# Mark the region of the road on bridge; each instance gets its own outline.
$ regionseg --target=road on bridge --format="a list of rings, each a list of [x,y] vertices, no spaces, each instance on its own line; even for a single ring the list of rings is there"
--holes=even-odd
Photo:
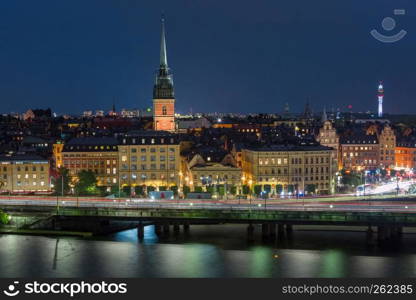
[[[25,206],[44,206],[60,208],[60,207],[107,208],[139,208],[192,209],[221,209],[244,210],[251,209],[255,210],[314,211],[378,212],[401,212],[416,213],[416,196],[398,196],[386,195],[382,196],[356,197],[352,196],[319,198],[281,199],[259,199],[259,198],[248,200],[211,200],[191,199],[155,200],[144,198],[128,198],[113,199],[94,197],[62,197],[40,196],[0,196],[0,206],[12,205]]]

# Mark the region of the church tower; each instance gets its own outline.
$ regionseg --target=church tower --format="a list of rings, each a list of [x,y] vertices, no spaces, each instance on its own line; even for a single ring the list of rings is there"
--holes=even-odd
[[[175,111],[174,107],[175,103],[174,91],[172,75],[168,67],[167,58],[165,34],[164,17],[162,16],[161,22],[162,27],[161,34],[160,63],[159,69],[157,73],[153,91],[153,126],[154,130],[171,131],[175,131]]]

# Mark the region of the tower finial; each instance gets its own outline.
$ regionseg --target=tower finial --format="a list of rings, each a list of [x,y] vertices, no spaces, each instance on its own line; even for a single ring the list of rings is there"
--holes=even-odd
[[[161,19],[161,27],[162,25],[161,32],[161,39],[160,58],[160,67],[168,68],[167,59],[166,47],[165,28],[165,17],[163,13],[162,12]]]
[[[324,106],[321,120],[322,122],[326,122],[328,119],[326,111],[326,106]]]

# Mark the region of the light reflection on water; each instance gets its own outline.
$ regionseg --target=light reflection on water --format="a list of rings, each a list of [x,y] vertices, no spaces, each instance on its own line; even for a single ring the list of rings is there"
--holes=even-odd
[[[169,237],[159,239],[155,234],[152,226],[145,226],[145,239],[138,242],[136,230],[129,230],[105,237],[89,239],[45,237],[36,236],[2,235],[0,251],[0,276],[5,277],[227,277],[384,277],[389,276],[416,277],[416,237],[406,234],[399,248],[386,250],[366,247],[365,233],[351,232],[294,231],[293,239],[271,243],[261,243],[259,235],[255,244],[247,244],[245,227],[240,225],[202,226],[192,226],[189,235],[171,233]]]

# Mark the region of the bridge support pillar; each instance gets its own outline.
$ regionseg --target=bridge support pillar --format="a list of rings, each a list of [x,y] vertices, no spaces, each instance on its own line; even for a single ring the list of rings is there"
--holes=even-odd
[[[262,226],[262,238],[264,239],[268,239],[269,235],[269,224],[267,223],[263,223]]]
[[[377,227],[377,240],[380,242],[382,242],[386,240],[386,226],[381,225]]]
[[[400,226],[392,226],[391,229],[391,237],[394,239],[400,239],[402,232],[402,227]]]
[[[159,224],[155,224],[154,227],[155,234],[159,236],[161,234],[162,230],[161,225]]]
[[[254,240],[254,228],[253,224],[249,224],[247,228],[247,238],[249,242],[255,241]]]
[[[368,245],[373,245],[374,241],[374,233],[372,228],[370,224],[366,232],[366,241]]]
[[[274,240],[276,237],[276,225],[275,223],[271,223],[270,225],[269,223],[269,235],[270,239]]]
[[[183,227],[183,229],[185,233],[189,233],[190,227],[190,226],[189,222],[184,222]]]
[[[142,240],[144,237],[144,225],[141,223],[139,223],[137,227],[137,232],[139,240]]]
[[[292,233],[293,231],[293,226],[290,224],[286,224],[285,228],[286,226],[286,232],[288,235]]]
[[[164,225],[163,223],[163,233],[165,234],[169,234],[170,228],[169,227],[169,223],[165,223]]]
[[[180,229],[179,223],[174,223],[173,228],[174,233],[177,234],[179,233]]]
[[[284,224],[279,224],[277,225],[278,233],[278,239],[282,240],[283,238],[284,240]]]

